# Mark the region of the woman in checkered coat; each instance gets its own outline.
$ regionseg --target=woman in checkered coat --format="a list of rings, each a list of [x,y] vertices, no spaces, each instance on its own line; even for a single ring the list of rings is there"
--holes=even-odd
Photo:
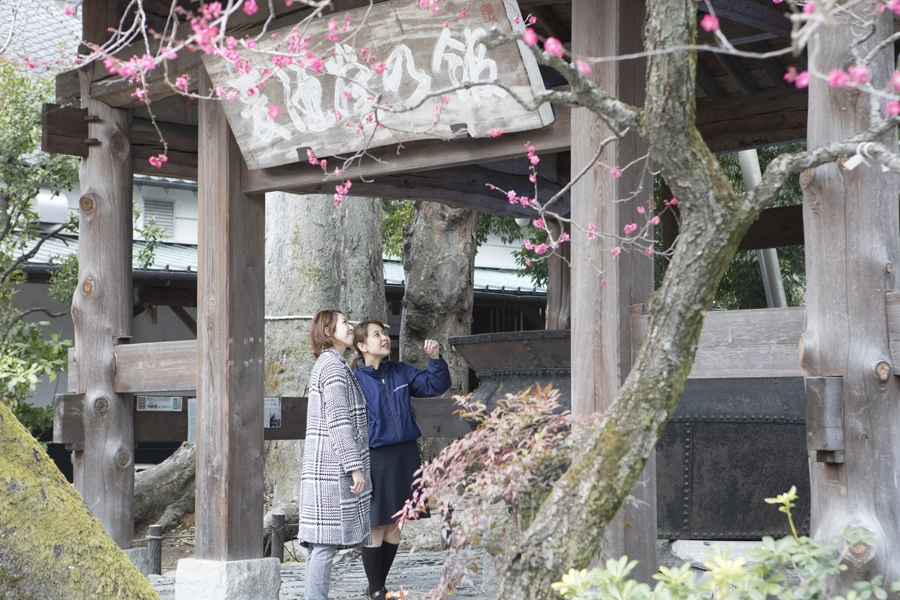
[[[313,319],[310,331],[310,342],[317,359],[310,378],[306,437],[301,479],[299,540],[307,550],[306,600],[327,600],[333,560],[336,550],[371,543],[369,508],[371,492],[367,424],[364,396],[343,355],[353,341],[353,330],[344,314],[335,311],[320,311]]]

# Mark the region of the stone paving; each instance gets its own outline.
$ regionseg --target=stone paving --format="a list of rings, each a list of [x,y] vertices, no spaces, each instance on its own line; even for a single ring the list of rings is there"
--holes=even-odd
[[[412,556],[405,553],[398,554],[388,580],[389,588],[395,590],[402,586],[409,594],[408,599],[418,598],[433,587],[439,581],[443,552],[416,551]],[[339,554],[333,568],[330,600],[363,600],[366,582],[358,552],[350,550]],[[282,583],[279,600],[296,600],[305,598],[304,588],[305,562],[284,562],[282,566]],[[457,597],[478,600],[493,599],[496,583],[495,578],[490,575],[484,577],[484,569],[479,569],[479,573],[475,578],[473,587],[456,589],[448,598]],[[164,600],[175,600],[175,584],[174,571],[162,576],[150,576],[150,582]]]

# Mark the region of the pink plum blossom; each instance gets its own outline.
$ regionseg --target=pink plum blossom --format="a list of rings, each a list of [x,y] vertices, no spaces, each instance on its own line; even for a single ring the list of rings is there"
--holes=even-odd
[[[157,168],[161,168],[163,164],[167,162],[168,158],[165,154],[158,154],[157,156],[153,156],[148,159],[148,162],[153,166]]]
[[[585,61],[578,59],[580,60],[576,60],[576,67],[580,74],[587,74],[591,73],[592,69],[589,63]]]
[[[636,223],[631,223],[624,226],[623,230],[626,235],[629,235],[636,231],[638,227]]]
[[[256,0],[245,0],[243,6],[244,11],[247,15],[251,15],[255,14],[258,10]]]
[[[618,164],[616,166],[610,169],[610,174],[614,179],[618,179],[621,178],[622,174],[621,168]]]
[[[707,32],[711,32],[719,29],[719,21],[717,17],[710,14],[708,14],[703,17],[700,24],[703,29]]]
[[[896,116],[900,115],[900,101],[895,100],[887,103],[885,108],[886,112],[890,116]]]
[[[536,254],[541,255],[545,254],[548,248],[548,246],[546,243],[542,243],[533,247]]]
[[[660,217],[658,216],[654,216],[650,221],[651,224],[655,226],[656,225],[658,225],[660,221]]]
[[[869,80],[869,68],[864,65],[859,66],[852,66],[847,69],[847,71],[854,85],[861,85],[867,83]]]
[[[598,231],[596,226],[592,223],[590,223],[588,227],[587,239],[592,240],[596,238],[597,231]]]
[[[529,46],[533,46],[538,42],[538,38],[536,32],[531,28],[527,28],[522,36],[523,41]]]
[[[494,138],[502,136],[503,132],[501,130],[494,128],[489,131],[489,133],[490,137]]]
[[[544,228],[545,224],[545,221],[541,218],[537,218],[532,221],[533,226],[537,228]]]
[[[549,37],[544,44],[544,49],[547,53],[558,57],[562,57],[564,53],[564,48],[561,42],[557,39],[553,37]]]
[[[839,69],[832,69],[829,73],[828,85],[832,87],[842,88],[847,86],[850,81],[849,75],[845,72]]]
[[[66,4],[65,6],[64,4],[64,15],[67,17],[71,17],[75,16],[76,12],[76,7],[70,4]]]
[[[617,246],[610,249],[610,251],[613,256],[617,256],[621,254],[622,248]]]
[[[280,108],[275,105],[270,105],[268,109],[267,114],[272,120],[277,120],[280,114]]]

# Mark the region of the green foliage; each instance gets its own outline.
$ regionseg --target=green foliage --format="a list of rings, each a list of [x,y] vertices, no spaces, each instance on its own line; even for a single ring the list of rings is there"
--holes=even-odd
[[[18,289],[25,279],[23,267],[46,238],[77,229],[76,219],[51,229],[42,226],[32,203],[42,188],[57,192],[72,188],[77,181],[77,158],[44,154],[40,150],[41,128],[41,104],[53,97],[53,79],[34,79],[15,70],[10,64],[0,62],[0,392],[3,400],[27,428],[39,431],[52,425],[52,409],[33,408],[26,400],[41,376],[48,376],[52,382],[58,372],[66,368],[66,350],[71,343],[48,331],[49,322],[29,323],[23,320],[29,313],[50,311],[36,308],[21,310],[12,305]],[[51,295],[68,304],[75,284],[72,276],[77,270],[69,259],[51,281]]]
[[[145,222],[142,227],[138,227],[138,223],[141,215],[141,211],[133,199],[133,227],[136,234],[143,238],[144,243],[137,251],[135,255],[139,269],[146,269],[152,265],[155,260],[155,256],[161,240],[166,237],[167,229],[157,224],[154,216]]]
[[[719,285],[714,302],[714,307],[729,310],[763,308],[767,306],[763,283],[756,251],[743,251],[737,253],[727,268]],[[780,269],[788,306],[802,305],[805,288],[805,262],[804,247],[777,248]],[[802,205],[802,193],[798,175],[792,175],[779,191],[774,207]],[[744,192],[743,178],[737,152],[717,156],[720,164],[735,190],[740,193]],[[762,172],[772,160],[781,154],[805,151],[805,144],[787,144],[757,150]],[[655,263],[655,276],[656,288],[661,284],[666,259],[658,254]],[[661,180],[657,178],[655,186],[656,214],[661,214]],[[656,252],[664,252],[662,245],[662,227],[656,227]]]
[[[415,213],[413,202],[406,200],[385,200],[383,204],[382,243],[384,255],[403,260],[403,229],[412,223]],[[480,247],[491,234],[498,236],[503,243],[512,244],[526,238],[539,239],[546,238],[546,232],[529,225],[524,228],[519,227],[512,216],[479,213],[476,234],[476,247]],[[547,286],[547,268],[545,260],[534,260],[537,256],[531,252],[521,249],[512,252],[519,267],[518,274],[530,277],[535,286],[540,287]],[[526,260],[532,260],[531,266],[526,264]]]
[[[688,561],[678,568],[660,567],[660,572],[653,576],[658,582],[652,590],[649,585],[627,579],[637,562],[626,557],[608,560],[604,569],[573,570],[552,586],[566,600],[595,600],[611,598],[622,600],[764,600],[771,598],[782,600],[818,600],[831,597],[835,600],[886,600],[889,590],[895,594],[900,592],[900,582],[895,582],[885,589],[880,575],[869,581],[860,581],[833,597],[828,592],[835,577],[847,569],[841,549],[873,544],[871,536],[858,529],[848,529],[841,538],[829,544],[794,535],[778,540],[764,536],[761,545],[748,551],[749,562],[742,558],[728,558],[726,548],[715,547],[704,566],[708,569],[708,577],[698,583]],[[767,503],[780,505],[779,510],[787,515],[793,528],[791,510],[797,497],[793,486],[790,491],[775,498],[765,499]]]
[[[408,200],[384,200],[382,205],[383,209],[382,234],[382,248],[385,255],[403,260],[403,229],[412,223],[415,213],[414,204]]]

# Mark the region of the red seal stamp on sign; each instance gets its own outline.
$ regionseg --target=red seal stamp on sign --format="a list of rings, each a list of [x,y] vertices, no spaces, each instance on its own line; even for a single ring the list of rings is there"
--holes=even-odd
[[[480,9],[485,23],[497,22],[497,18],[494,12],[493,5],[491,4],[481,5]]]

